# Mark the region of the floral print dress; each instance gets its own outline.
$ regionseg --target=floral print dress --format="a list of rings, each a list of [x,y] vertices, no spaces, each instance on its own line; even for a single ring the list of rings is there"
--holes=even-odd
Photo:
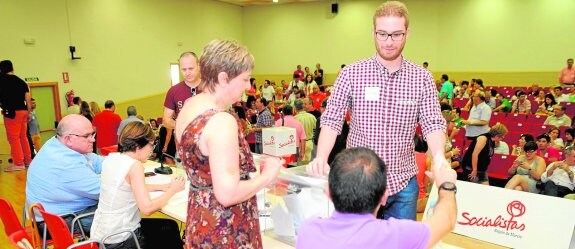
[[[178,147],[178,152],[187,175],[191,182],[188,203],[185,246],[191,248],[262,248],[262,244],[259,223],[259,216],[255,196],[244,202],[226,208],[217,201],[213,189],[209,162],[209,158],[201,154],[199,147],[199,139],[207,122],[216,114],[225,110],[209,109],[194,119],[185,129]],[[240,175],[241,180],[249,180],[248,173],[256,171],[248,144],[244,137],[241,121],[236,117],[238,128]]]

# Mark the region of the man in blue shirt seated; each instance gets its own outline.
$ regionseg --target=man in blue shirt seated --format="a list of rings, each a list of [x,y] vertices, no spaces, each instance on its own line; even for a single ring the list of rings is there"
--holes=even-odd
[[[97,207],[100,191],[100,179],[101,167],[104,157],[92,153],[95,139],[95,133],[89,120],[79,114],[72,114],[64,117],[58,125],[56,135],[47,141],[32,162],[27,172],[26,193],[26,206],[36,203],[41,203],[47,212],[60,215],[73,213],[77,215],[95,211]],[[81,219],[82,227],[88,236],[93,216]],[[71,222],[73,217],[64,217]],[[41,222],[39,228],[44,228]],[[35,218],[42,221],[41,217]]]
[[[455,191],[456,173],[449,167],[434,165],[432,173],[428,174],[439,187],[439,197],[432,213],[424,223],[411,220],[401,220],[390,218],[386,220],[376,219],[376,215],[379,207],[385,205],[389,192],[386,188],[387,182],[385,163],[372,150],[360,147],[345,150],[336,156],[329,173],[329,186],[328,193],[334,205],[335,210],[331,217],[324,219],[316,218],[305,221],[299,228],[296,249],[317,248],[430,248],[455,227],[457,213],[455,199]]]

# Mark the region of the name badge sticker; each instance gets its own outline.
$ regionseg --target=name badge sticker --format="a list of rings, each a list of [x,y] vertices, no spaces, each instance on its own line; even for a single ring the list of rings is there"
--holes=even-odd
[[[376,101],[380,99],[380,87],[365,87],[365,99],[368,101]]]

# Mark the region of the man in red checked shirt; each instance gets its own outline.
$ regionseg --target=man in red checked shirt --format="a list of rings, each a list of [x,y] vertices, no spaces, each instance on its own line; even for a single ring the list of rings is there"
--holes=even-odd
[[[327,159],[337,136],[340,132],[346,111],[351,108],[351,121],[347,147],[367,147],[375,151],[388,167],[389,197],[385,206],[379,209],[378,218],[416,219],[416,209],[418,190],[416,178],[417,169],[413,139],[417,124],[421,125],[424,138],[427,140],[432,157],[432,167],[450,167],[445,158],[445,134],[446,124],[441,114],[437,91],[431,73],[422,67],[405,59],[401,54],[409,34],[409,15],[406,7],[402,2],[392,1],[384,3],[377,9],[373,18],[373,36],[377,53],[372,57],[361,60],[345,67],[338,76],[325,112],[321,116],[321,129],[316,158],[306,167],[309,175],[322,175],[329,170]]]
[[[575,83],[575,69],[573,66],[574,60],[570,57],[567,61],[567,67],[561,70],[559,77],[559,82],[563,87],[566,85],[574,85]]]

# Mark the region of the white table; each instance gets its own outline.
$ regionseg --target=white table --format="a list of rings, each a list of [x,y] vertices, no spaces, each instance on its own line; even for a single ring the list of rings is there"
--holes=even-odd
[[[170,202],[159,211],[184,223],[186,223],[189,187],[189,181],[188,181],[184,190],[174,195],[169,201]],[[157,174],[154,176],[146,177],[146,183],[151,184],[161,184],[169,182],[174,175],[185,175],[184,170],[172,167],[174,174],[170,175],[165,175]],[[263,248],[282,249],[293,249],[294,247],[267,236],[262,233]],[[159,167],[160,163],[149,161],[144,164],[145,168],[145,172],[153,172],[155,168]],[[160,191],[155,192],[150,192],[150,197],[154,198],[164,193]],[[255,159],[259,160],[260,158]]]

